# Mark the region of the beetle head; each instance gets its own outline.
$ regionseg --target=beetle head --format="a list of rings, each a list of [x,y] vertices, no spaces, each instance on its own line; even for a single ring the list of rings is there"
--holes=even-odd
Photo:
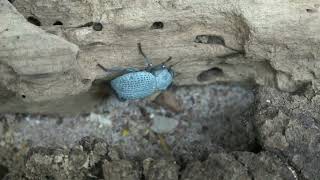
[[[170,86],[172,82],[174,77],[175,77],[175,73],[172,68],[172,67],[179,63],[179,62],[173,64],[169,66],[166,66],[165,63],[167,63],[172,60],[170,56],[169,59],[168,59],[162,63],[152,67],[151,68],[149,71],[150,72],[156,77],[157,85],[157,89],[161,90],[165,90]]]
[[[157,69],[153,69],[151,72],[156,78],[157,89],[160,90],[166,90],[171,83],[172,83],[174,74],[172,70],[167,68],[164,66],[161,68]]]

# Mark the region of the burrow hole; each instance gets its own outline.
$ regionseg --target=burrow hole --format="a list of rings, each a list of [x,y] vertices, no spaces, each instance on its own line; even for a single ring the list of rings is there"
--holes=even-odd
[[[214,44],[221,45],[225,46],[225,40],[222,36],[216,35],[197,35],[195,38],[194,42],[198,43],[209,44]]]
[[[27,21],[37,26],[41,26],[41,22],[36,18],[31,16],[27,18]]]
[[[57,21],[52,24],[54,25],[62,25],[64,24],[60,21]]]
[[[314,8],[307,8],[306,11],[308,13],[314,13],[318,12],[318,9]]]
[[[100,23],[94,23],[93,25],[93,29],[96,31],[101,31],[103,29],[103,25]]]
[[[222,69],[217,67],[214,67],[210,69],[202,72],[198,75],[197,79],[199,80],[197,81],[203,82],[211,80],[217,77],[220,77],[224,75],[224,73]]]
[[[164,25],[163,22],[157,21],[158,22],[154,22],[151,27],[151,29],[163,29]]]

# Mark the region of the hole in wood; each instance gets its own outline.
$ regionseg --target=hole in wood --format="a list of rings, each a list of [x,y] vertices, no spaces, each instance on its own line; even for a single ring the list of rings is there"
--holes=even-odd
[[[197,79],[199,80],[197,81],[203,82],[208,81],[215,78],[216,77],[220,77],[224,75],[224,74],[223,70],[217,67],[214,67],[208,70],[204,71],[198,75]]]
[[[222,36],[214,35],[197,35],[194,41],[194,42],[198,43],[209,44],[217,44],[225,46],[225,41],[223,37]]]
[[[103,25],[100,23],[94,23],[93,25],[93,29],[96,31],[101,31],[103,29]]]
[[[56,21],[56,22],[52,24],[54,25],[62,25],[64,24],[60,21]]]
[[[27,21],[37,26],[41,26],[41,22],[36,18],[31,16],[27,18]]]
[[[314,13],[318,11],[315,9],[311,9],[309,8],[305,10],[307,11],[305,12],[310,13]]]
[[[157,22],[154,22],[151,27],[151,29],[163,29],[164,25],[163,22],[159,22],[161,21]]]

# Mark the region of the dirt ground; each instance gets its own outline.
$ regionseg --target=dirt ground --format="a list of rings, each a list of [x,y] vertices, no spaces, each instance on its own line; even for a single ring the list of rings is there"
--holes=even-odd
[[[97,107],[95,112],[71,117],[62,117],[50,115],[10,114],[2,114],[0,122],[0,129],[1,139],[0,143],[1,177],[5,179],[170,179],[289,179],[317,179],[320,167],[315,156],[319,149],[319,132],[317,119],[319,115],[318,111],[317,96],[306,90],[298,94],[283,93],[271,88],[250,88],[237,85],[217,85],[175,87],[153,99],[140,101],[120,102],[113,96],[106,99]]]

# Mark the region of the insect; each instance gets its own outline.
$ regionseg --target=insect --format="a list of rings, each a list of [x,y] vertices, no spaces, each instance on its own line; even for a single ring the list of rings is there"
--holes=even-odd
[[[111,80],[111,86],[120,101],[132,100],[137,99],[142,99],[151,95],[159,91],[163,91],[167,89],[172,83],[174,76],[174,71],[171,69],[173,65],[168,67],[164,64],[172,60],[170,56],[166,61],[157,65],[153,65],[149,59],[142,50],[140,42],[138,45],[138,49],[140,54],[144,57],[145,65],[144,69],[130,68],[116,68],[108,69],[101,65],[102,64],[97,64],[100,68],[107,72],[119,72],[120,74],[119,76]]]

